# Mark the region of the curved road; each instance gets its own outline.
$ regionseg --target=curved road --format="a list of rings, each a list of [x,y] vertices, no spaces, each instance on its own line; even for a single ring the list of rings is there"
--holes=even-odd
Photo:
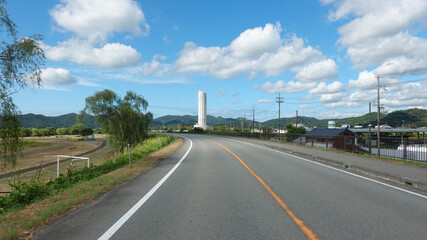
[[[287,154],[230,139],[210,136],[184,135],[188,138],[180,149],[167,159],[163,159],[154,167],[104,195],[96,201],[56,222],[38,235],[38,239],[250,239],[424,239],[427,235],[427,196],[398,189]]]

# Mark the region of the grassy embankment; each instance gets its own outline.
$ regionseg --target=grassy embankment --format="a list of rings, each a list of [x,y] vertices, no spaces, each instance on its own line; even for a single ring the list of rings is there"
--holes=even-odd
[[[178,148],[182,141],[181,139],[176,140],[163,135],[160,139],[160,145],[157,137],[148,140],[143,144],[132,149],[131,155],[132,165],[129,166],[127,153],[119,155],[99,166],[94,166],[77,171],[73,171],[47,183],[43,182],[43,186],[36,182],[35,183],[40,189],[48,191],[46,195],[35,199],[29,204],[24,205],[20,204],[10,206],[0,214],[0,239],[13,239],[20,236],[31,237],[36,227],[43,225],[69,211],[73,210],[87,202],[95,198],[100,194],[125,181],[150,167],[160,158],[168,155]],[[25,196],[21,196],[23,191],[11,194],[19,197],[17,199],[25,200]],[[23,195],[31,193],[27,190]],[[10,199],[9,203],[14,202]],[[5,202],[3,198],[3,207]],[[172,145],[168,146],[172,141]]]

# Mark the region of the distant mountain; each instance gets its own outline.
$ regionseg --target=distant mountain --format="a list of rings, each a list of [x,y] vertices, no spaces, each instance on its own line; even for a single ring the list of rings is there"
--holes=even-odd
[[[182,116],[172,115],[166,115],[168,116],[163,116],[155,119],[150,123],[150,127],[165,126],[174,126],[179,124],[183,124],[187,126],[194,126],[198,121],[198,116],[194,116],[186,115]],[[207,121],[209,125],[224,125],[235,124],[239,123],[240,125],[240,120],[238,119],[228,118],[216,117],[209,115],[207,115]]]
[[[21,115],[19,118],[22,126],[26,128],[37,128],[54,127],[58,128],[65,127],[70,127],[77,123],[78,123],[77,118],[77,113],[71,113],[63,115],[53,117],[30,113],[30,114]],[[97,128],[100,126],[95,121],[95,117],[91,115],[85,115],[83,123],[86,127],[93,128]]]
[[[407,127],[418,127],[427,126],[427,110],[414,108],[406,110],[396,111],[386,114],[381,114],[381,124],[387,124],[393,127],[399,127],[404,124]],[[23,127],[30,128],[43,128],[51,126],[58,128],[61,127],[70,127],[77,123],[77,114],[71,113],[55,117],[49,117],[41,115],[31,114],[20,115],[20,120]],[[351,126],[360,125],[366,128],[370,122],[375,126],[376,124],[376,112],[372,112],[370,121],[369,114],[361,115],[363,116],[338,119],[324,119],[320,120],[312,117],[306,117],[302,116],[298,117],[298,123],[302,123],[307,127],[327,127],[329,121],[335,121],[337,127],[346,124],[350,124]],[[179,124],[183,124],[187,126],[194,126],[198,121],[198,117],[187,115],[182,116],[172,115],[167,115],[155,119],[150,123],[150,127],[165,126],[174,126]],[[207,119],[209,125],[230,125],[234,127],[241,127],[241,118],[237,119],[231,118],[215,117],[208,114]],[[91,115],[86,115],[83,124],[91,128],[96,128],[100,126],[95,121],[95,117]],[[272,119],[261,123],[263,127],[277,128],[278,124],[278,119]],[[290,123],[295,124],[295,117],[289,118],[281,118],[281,126],[283,127]],[[250,123],[250,119],[246,119],[247,124]],[[254,122],[258,126],[260,122]]]
[[[318,122],[322,121],[315,118],[309,117],[299,116],[298,119],[298,124],[304,124],[304,126],[309,127],[320,126]],[[271,119],[273,120],[269,120],[262,123],[260,124],[264,127],[271,128],[277,128],[278,126],[278,119]],[[281,128],[283,128],[288,124],[295,124],[296,122],[296,117],[292,117],[290,118],[281,118],[280,121]]]

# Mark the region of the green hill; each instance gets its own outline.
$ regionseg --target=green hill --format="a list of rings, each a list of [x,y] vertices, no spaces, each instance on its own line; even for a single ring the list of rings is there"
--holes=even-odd
[[[19,118],[22,126],[26,128],[38,128],[53,127],[57,128],[66,127],[70,127],[77,123],[78,123],[77,118],[77,113],[71,113],[54,117],[37,114],[29,114],[21,115]],[[97,128],[100,126],[95,121],[95,117],[91,115],[86,115],[82,123],[87,127],[92,128]]]
[[[180,124],[183,124],[187,126],[191,126],[195,125],[198,121],[198,117],[196,116],[184,115],[185,116],[170,115],[166,115],[168,116],[163,116],[155,119],[150,123],[150,127],[165,126],[172,126]],[[239,119],[216,117],[209,115],[207,115],[207,121],[209,125],[226,125],[239,123],[240,121]]]
[[[396,111],[386,114],[381,114],[381,124],[387,124],[393,127],[400,127],[404,124],[407,127],[420,127],[427,126],[427,110],[414,108],[406,110]],[[70,127],[77,123],[77,114],[72,113],[54,117],[32,114],[20,115],[20,120],[23,127],[30,128],[43,128],[51,126],[58,128],[61,127]],[[368,113],[358,117],[354,117],[338,119],[324,119],[320,120],[313,117],[306,117],[302,116],[298,117],[298,123],[302,123],[307,127],[327,127],[329,121],[335,121],[337,127],[348,123],[352,126],[359,125],[366,127],[371,122],[373,126],[377,125],[376,122],[376,112],[372,112],[370,121]],[[193,126],[198,122],[197,116],[183,115],[185,116],[167,115],[155,119],[150,123],[150,127],[165,126],[174,126],[179,124],[183,124],[187,126]],[[217,117],[208,115],[207,120],[209,125],[230,125],[234,127],[241,127],[241,119]],[[89,128],[96,128],[100,126],[95,121],[95,116],[87,115],[82,123]],[[278,119],[272,119],[261,123],[263,127],[277,128],[278,124]],[[295,124],[295,117],[289,118],[281,118],[281,126],[283,127],[290,123]],[[246,123],[250,125],[250,119],[246,119]],[[255,122],[257,126],[260,122]]]

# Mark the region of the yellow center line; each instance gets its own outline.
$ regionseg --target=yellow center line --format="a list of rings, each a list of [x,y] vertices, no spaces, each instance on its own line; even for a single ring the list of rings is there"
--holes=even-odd
[[[318,240],[318,239],[312,230],[307,227],[302,220],[297,217],[284,202],[263,180],[263,179],[256,174],[245,162],[230,150],[221,144],[215,141],[211,140],[212,141],[217,144],[223,148],[231,154],[249,171],[264,187],[272,196],[279,204],[291,218],[297,225],[307,237],[308,239],[313,240]]]

